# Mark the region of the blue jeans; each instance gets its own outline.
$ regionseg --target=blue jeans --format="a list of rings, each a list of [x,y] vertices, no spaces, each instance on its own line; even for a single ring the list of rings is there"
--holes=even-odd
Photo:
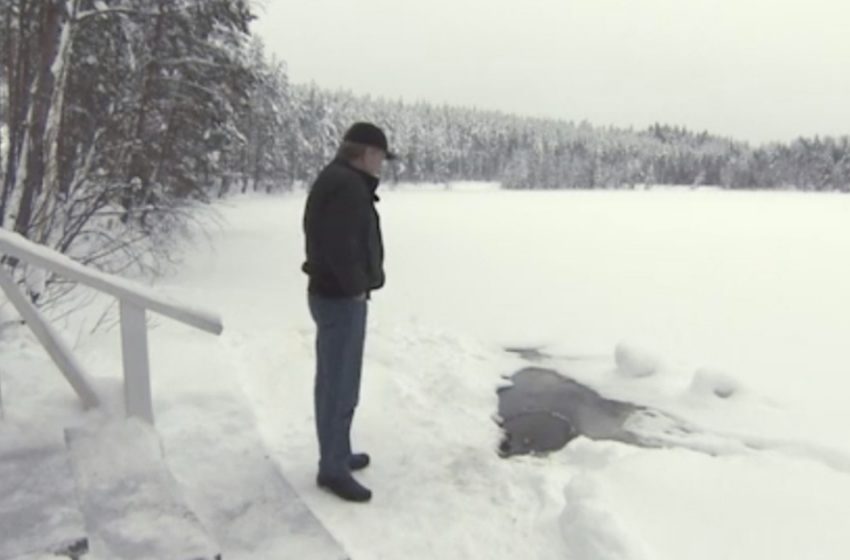
[[[355,409],[358,403],[366,328],[367,310],[368,303],[365,299],[350,298],[336,299],[310,294],[308,300],[311,314],[317,326],[316,349],[316,359],[317,363],[314,392],[315,415],[320,454],[319,475],[334,477],[345,476],[350,472],[348,462],[351,454],[350,431]]]

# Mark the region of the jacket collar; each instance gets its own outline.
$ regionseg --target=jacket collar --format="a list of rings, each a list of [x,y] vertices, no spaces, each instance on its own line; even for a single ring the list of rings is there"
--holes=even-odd
[[[374,196],[380,182],[379,178],[375,177],[368,173],[355,167],[349,162],[341,158],[336,158],[334,162],[352,170],[361,176],[368,186],[376,201],[378,196]]]

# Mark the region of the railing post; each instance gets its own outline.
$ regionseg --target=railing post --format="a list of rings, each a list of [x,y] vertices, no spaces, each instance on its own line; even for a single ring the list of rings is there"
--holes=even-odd
[[[146,317],[145,309],[123,300],[120,303],[123,366],[124,370],[124,385],[126,413],[128,417],[133,416],[141,418],[153,425],[154,421],[153,414],[150,378]]]
[[[70,350],[55,331],[45,320],[40,313],[27,299],[18,288],[11,276],[0,265],[0,286],[10,301],[57,366],[80,397],[85,407],[93,407],[99,405],[99,400],[94,390],[83,372],[83,368],[78,364]]]

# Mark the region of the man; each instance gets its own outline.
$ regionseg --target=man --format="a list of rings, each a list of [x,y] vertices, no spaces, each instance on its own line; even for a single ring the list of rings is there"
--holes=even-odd
[[[335,160],[324,168],[312,186],[307,200],[304,217],[306,260],[302,270],[309,275],[308,300],[311,314],[317,326],[316,351],[315,412],[320,454],[317,484],[347,501],[364,502],[371,500],[371,491],[354,479],[350,472],[367,467],[371,459],[364,453],[351,453],[350,430],[355,409],[358,403],[368,303],[371,291],[381,288],[384,283],[382,234],[375,204],[379,199],[375,194],[384,160],[396,158],[389,150],[385,133],[372,123],[354,123],[345,134]]]

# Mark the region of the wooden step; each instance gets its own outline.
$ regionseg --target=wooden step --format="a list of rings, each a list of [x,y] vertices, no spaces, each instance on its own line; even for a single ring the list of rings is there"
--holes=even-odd
[[[246,402],[234,394],[206,393],[191,397],[183,395],[166,404],[158,416],[158,424],[171,468],[193,504],[199,504],[197,511],[207,526],[217,537],[225,555],[232,553],[262,560],[282,558],[321,560],[341,560],[350,558],[341,545],[307,506],[271,458],[256,427],[256,421]],[[194,422],[186,422],[190,418],[199,419]]]
[[[116,421],[98,428],[66,430],[66,439],[77,486],[77,495],[90,536],[93,555],[114,560],[219,560],[220,552],[196,516],[185,503],[180,489],[165,462],[159,437],[151,427],[139,420]]]
[[[18,434],[13,442],[8,441],[7,434],[0,434],[5,441],[0,442],[0,528],[0,559],[53,556],[80,557],[87,552],[89,546],[83,519],[76,500],[74,478],[65,447],[59,438],[53,442],[33,442],[34,436],[25,438]]]

